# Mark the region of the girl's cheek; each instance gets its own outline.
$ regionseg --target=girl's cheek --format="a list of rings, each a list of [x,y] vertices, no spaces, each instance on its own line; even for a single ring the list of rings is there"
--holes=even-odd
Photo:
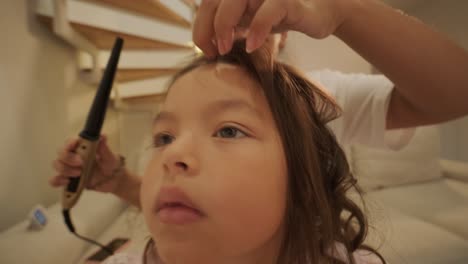
[[[157,171],[160,166],[160,154],[158,153],[153,153],[150,159],[147,161],[146,166],[144,173],[144,177],[154,177],[160,174]],[[157,150],[152,150],[155,151]]]
[[[157,159],[152,158],[148,163],[144,173],[142,177],[141,186],[140,201],[142,202],[142,206],[143,206],[153,199],[155,197],[151,197],[156,189],[155,188],[158,181],[158,177],[161,173],[158,169],[158,163]]]

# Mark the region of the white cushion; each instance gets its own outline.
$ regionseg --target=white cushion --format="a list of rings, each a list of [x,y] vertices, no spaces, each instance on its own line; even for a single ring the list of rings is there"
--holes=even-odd
[[[413,138],[406,147],[398,151],[367,148],[363,146],[352,146],[351,151],[352,158],[351,165],[354,174],[357,179],[360,186],[367,191],[412,183],[416,183],[436,179],[441,177],[441,168],[439,163],[440,149],[440,139],[437,127],[422,127],[417,129]],[[393,133],[389,132],[387,136],[391,137]]]
[[[27,228],[29,221],[25,220],[4,232],[0,236],[0,263],[35,263],[39,264],[60,263],[71,263],[80,256],[87,245],[82,241],[77,238],[68,231],[64,224],[62,216],[60,211],[55,210],[53,211],[48,211],[48,223],[46,227],[39,231],[28,231]],[[77,225],[83,225],[79,218],[75,218],[73,222]]]
[[[396,210],[392,210],[381,208],[386,212],[379,214],[379,221],[371,221],[371,225],[375,228],[370,229],[368,238],[365,243],[377,249],[384,257],[387,263],[392,263],[425,264],[429,263],[436,264],[451,264],[468,263],[468,243],[459,237],[437,226],[404,214]]]
[[[137,255],[141,253],[147,242],[150,236],[150,234],[147,228],[143,217],[140,211],[134,207],[128,207],[124,212],[120,214],[118,218],[98,237],[98,240],[107,243],[115,238],[129,238],[131,243],[122,251]],[[78,263],[82,263],[90,256],[98,250],[100,250],[95,246],[91,246],[82,257]]]
[[[368,195],[373,199],[382,202],[385,206],[398,209],[406,214],[413,216],[441,227],[455,234],[468,240],[468,198],[453,189],[445,179],[441,179],[437,181],[391,188],[372,192]]]
[[[462,195],[468,198],[468,182],[463,182],[456,180],[452,180],[448,179],[447,182],[448,185],[457,192]]]
[[[92,237],[96,237],[102,233],[122,212],[127,206],[127,204],[114,195],[109,193],[107,194],[91,191],[85,191],[75,207],[71,211],[72,220],[79,219],[83,225],[75,224],[76,231],[80,234],[85,234]]]
[[[21,222],[1,233],[0,238],[0,263],[32,263],[39,264],[62,263],[75,263],[89,246],[89,244],[79,239],[68,231],[65,225],[61,211],[61,204],[57,203],[46,210],[48,218],[48,223],[42,230],[36,231],[27,230],[29,223],[28,219]],[[81,198],[77,205],[71,210],[71,217],[77,233],[95,240],[104,229],[121,213],[125,206],[119,199],[109,194],[104,194],[88,191],[86,191]]]

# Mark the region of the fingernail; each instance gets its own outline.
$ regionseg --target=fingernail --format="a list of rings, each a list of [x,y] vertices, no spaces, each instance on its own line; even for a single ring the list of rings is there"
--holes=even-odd
[[[246,46],[246,51],[247,53],[251,53],[255,48],[256,44],[256,40],[255,36],[251,35],[249,37],[248,35]]]
[[[229,53],[231,51],[233,43],[234,35],[235,34],[233,30],[230,35],[229,33],[224,40],[223,42],[226,54],[227,53]]]
[[[225,49],[223,40],[220,38],[218,38],[217,41],[218,50],[219,54],[224,55]]]
[[[231,49],[230,44],[228,40],[223,40],[224,53],[221,55],[223,55],[227,54],[230,50]]]

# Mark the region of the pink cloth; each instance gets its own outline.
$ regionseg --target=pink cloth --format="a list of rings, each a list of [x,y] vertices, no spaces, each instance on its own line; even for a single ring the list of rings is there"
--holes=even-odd
[[[141,264],[142,262],[142,256],[140,255],[124,253],[118,253],[105,260],[104,264]]]
[[[137,254],[119,253],[114,255],[105,261],[104,264],[142,264],[142,254]],[[355,258],[356,264],[383,264],[379,257],[372,253],[368,251],[364,250],[358,250],[352,254]],[[148,264],[160,264],[160,262],[150,257],[148,259]],[[344,247],[338,246],[339,254],[342,259],[345,255],[343,251]]]

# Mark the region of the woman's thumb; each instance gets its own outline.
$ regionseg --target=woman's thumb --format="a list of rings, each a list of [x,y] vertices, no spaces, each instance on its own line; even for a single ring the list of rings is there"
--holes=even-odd
[[[106,159],[113,156],[114,155],[110,149],[107,142],[107,136],[102,134],[99,142],[98,145],[98,152],[102,159]]]

